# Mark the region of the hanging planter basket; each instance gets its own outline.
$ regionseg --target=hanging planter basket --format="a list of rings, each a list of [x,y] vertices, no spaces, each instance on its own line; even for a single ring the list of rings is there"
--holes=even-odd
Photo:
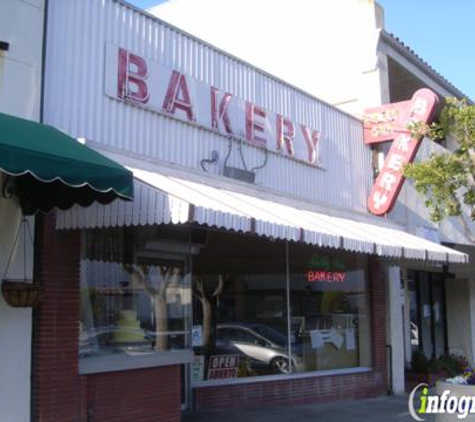
[[[25,281],[19,281],[3,280],[2,285],[2,294],[6,302],[13,307],[33,307],[38,305],[40,301],[41,289],[39,285],[34,283],[30,283]]]
[[[33,307],[39,304],[41,286],[33,281],[28,275],[27,266],[27,250],[33,251],[33,240],[28,221],[25,217],[23,217],[17,231],[13,245],[10,253],[2,280],[1,288],[3,297],[8,304],[13,307]],[[23,257],[22,261],[23,265],[23,277],[17,278],[8,276],[14,253],[19,245],[20,235],[23,242]]]

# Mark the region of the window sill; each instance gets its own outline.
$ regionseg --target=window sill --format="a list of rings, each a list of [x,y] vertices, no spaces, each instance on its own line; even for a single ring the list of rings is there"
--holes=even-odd
[[[205,381],[194,382],[192,385],[193,388],[211,387],[229,385],[252,383],[275,381],[281,381],[305,378],[310,378],[339,375],[347,375],[370,372],[374,370],[369,367],[357,367],[353,368],[347,368],[301,373],[273,375],[258,376],[243,378],[229,379]]]
[[[147,355],[148,356],[140,356],[112,355],[96,357],[83,358],[79,360],[79,375],[89,374],[111,372],[165,366],[178,365],[192,362],[193,356],[192,350],[176,350]]]

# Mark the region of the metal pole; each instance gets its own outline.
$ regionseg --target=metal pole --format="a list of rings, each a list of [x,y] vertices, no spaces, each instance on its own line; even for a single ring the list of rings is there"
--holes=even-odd
[[[288,351],[289,373],[293,371],[292,365],[293,365],[291,357],[292,356],[291,345],[291,317],[290,294],[290,276],[289,253],[289,245],[288,241],[285,242],[286,248],[286,287],[287,309],[287,331]]]

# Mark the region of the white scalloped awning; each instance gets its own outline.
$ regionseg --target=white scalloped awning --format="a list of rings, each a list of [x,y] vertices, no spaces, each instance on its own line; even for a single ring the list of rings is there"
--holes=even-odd
[[[365,221],[333,216],[324,213],[306,210],[295,206],[295,202],[286,204],[236,192],[226,189],[148,171],[130,168],[135,178],[135,198],[133,202],[115,201],[109,205],[94,204],[87,208],[76,206],[69,210],[57,212],[57,229],[69,229],[137,225],[194,223],[222,229],[293,241],[298,241],[323,247],[340,248],[347,251],[374,254],[384,257],[414,259],[442,262],[468,263],[468,255],[408,233],[384,220],[369,217]]]

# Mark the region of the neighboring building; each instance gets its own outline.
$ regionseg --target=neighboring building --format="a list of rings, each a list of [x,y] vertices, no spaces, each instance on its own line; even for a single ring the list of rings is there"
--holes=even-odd
[[[1,1],[0,11],[0,112],[32,120],[39,121],[40,114],[44,1],[40,0],[27,2],[19,0]],[[0,294],[0,420],[5,421],[25,422],[30,421],[31,356],[32,308],[11,308]],[[15,252],[7,274],[5,272],[22,216],[21,209],[18,201],[5,198],[4,189],[5,173],[0,172],[1,193],[0,198],[0,272],[2,279],[6,276],[20,278],[26,276],[31,279],[33,260],[32,241],[26,242],[29,259],[24,270],[22,259],[22,239]],[[34,230],[33,219],[29,223],[33,234]]]
[[[36,358],[32,352],[32,332],[36,331],[35,314],[31,307],[37,296],[38,284],[35,256],[36,229],[42,227],[32,215],[38,210],[46,212],[55,206],[66,208],[77,202],[86,205],[96,199],[106,203],[118,197],[131,198],[131,176],[129,172],[55,129],[40,124],[42,111],[43,39],[45,0],[2,0],[0,4],[0,276],[1,293],[0,298],[0,421],[5,422],[24,422],[42,419],[32,413],[31,404],[35,389],[32,368],[36,363]],[[43,252],[48,254],[48,245]],[[47,294],[42,299],[47,302]]]
[[[409,231],[425,238],[454,247],[470,254],[470,264],[460,267],[456,265],[424,267],[409,265],[403,266],[405,295],[402,303],[404,315],[405,357],[408,366],[415,349],[423,350],[428,357],[435,357],[447,352],[467,357],[472,364],[475,360],[475,333],[473,329],[473,316],[475,309],[475,280],[473,276],[475,253],[475,227],[468,213],[458,218],[449,218],[439,224],[433,223],[422,198],[417,194],[412,183],[408,180],[401,191],[398,202],[388,217],[407,227]],[[464,95],[398,39],[382,29],[378,46],[379,67],[385,70],[381,85],[381,98],[383,103],[403,101],[411,97],[411,92],[423,87],[427,87],[436,92],[441,100],[447,97],[464,98]],[[447,140],[446,146],[439,145],[425,138],[415,160],[427,158],[434,152],[443,152],[452,149],[451,140]],[[395,299],[395,309],[400,309],[400,303]]]
[[[382,8],[375,1],[357,0],[344,0],[313,2],[302,0],[291,2],[260,1],[174,0],[153,8],[150,12],[228,51],[254,63],[361,119],[365,118],[365,110],[379,105],[409,100],[417,89],[430,88],[442,99],[450,96],[464,98],[463,94],[397,38],[384,30],[384,16]],[[475,299],[473,265],[429,266],[406,263],[401,266],[404,282],[403,301],[398,285],[389,285],[388,342],[393,347],[393,390],[401,393],[404,389],[404,366],[409,367],[413,350],[419,348],[430,357],[446,352],[464,355],[473,363],[475,359],[474,311]],[[409,232],[445,244],[454,245],[472,256],[474,252],[475,227],[468,214],[461,218],[450,218],[440,224],[432,223],[423,201],[415,191],[411,183],[406,181],[395,207],[388,218],[406,227]],[[416,159],[422,159],[434,151],[444,151],[443,147],[425,138]],[[374,168],[381,168],[387,149],[382,148],[374,164]],[[270,9],[273,19],[262,19]],[[401,309],[404,314],[403,327],[398,321],[402,320]],[[201,19],[194,19],[199,10]],[[446,147],[451,150],[450,139]]]
[[[33,401],[39,421],[89,420],[144,421],[154,419],[179,421],[181,408],[198,410],[369,397],[385,393],[388,389],[386,309],[387,288],[400,288],[400,263],[465,263],[467,255],[405,232],[396,223],[369,215],[365,206],[372,182],[372,151],[364,144],[362,121],[277,78],[119,0],[49,0],[47,17],[44,120],[131,169],[134,173],[136,194],[133,203],[96,204],[56,213],[56,221],[45,220],[38,235],[38,276],[48,298],[37,309]]]

